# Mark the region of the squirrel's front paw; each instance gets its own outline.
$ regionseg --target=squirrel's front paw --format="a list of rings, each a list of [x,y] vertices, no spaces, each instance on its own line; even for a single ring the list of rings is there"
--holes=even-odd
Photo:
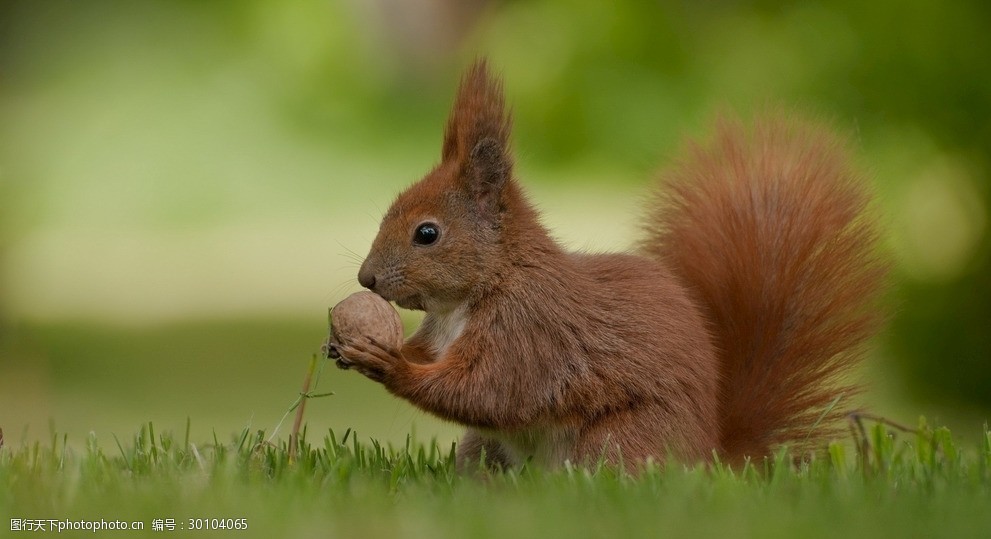
[[[340,356],[336,363],[339,368],[346,369],[354,369],[370,379],[382,383],[386,377],[403,358],[399,350],[384,346],[373,338],[364,338],[363,341],[354,342],[346,344],[338,344],[336,348]]]

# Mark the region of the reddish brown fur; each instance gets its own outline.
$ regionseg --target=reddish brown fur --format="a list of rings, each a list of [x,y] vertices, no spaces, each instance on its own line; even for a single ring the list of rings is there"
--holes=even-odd
[[[828,383],[853,362],[873,326],[866,301],[880,276],[870,258],[874,233],[862,213],[866,198],[836,144],[822,134],[776,122],[759,127],[752,137],[727,123],[713,148],[695,148],[690,159],[668,175],[666,190],[650,220],[641,255],[568,253],[552,240],[512,175],[508,121],[499,84],[480,61],[465,75],[445,134],[441,164],[395,200],[359,274],[359,280],[387,299],[427,312],[423,324],[399,351],[373,342],[342,348],[343,364],[383,383],[389,391],[434,414],[470,427],[458,453],[461,466],[473,465],[484,452],[490,465],[513,466],[529,458],[547,465],[607,458],[637,465],[648,458],[663,459],[668,452],[688,461],[706,460],[715,448],[734,460],[743,455],[764,455],[772,444],[804,440],[819,411],[838,394]],[[442,232],[432,245],[415,245],[412,234],[424,221],[436,224]]]
[[[886,268],[876,257],[877,229],[868,207],[869,197],[862,174],[852,169],[844,144],[828,129],[787,118],[779,113],[765,118],[749,131],[735,121],[720,121],[713,140],[704,145],[690,145],[685,160],[665,173],[647,227],[648,236],[642,245],[645,252],[666,262],[686,282],[703,305],[721,354],[721,451],[730,457],[765,454],[775,445],[809,446],[832,434],[834,421],[848,413],[856,387],[842,382],[841,377],[861,359],[865,342],[876,332],[883,317],[876,304]]]
[[[474,144],[485,137],[492,137],[504,147],[508,148],[511,129],[511,117],[506,113],[501,81],[489,76],[487,61],[481,60],[470,67],[462,79],[456,106],[453,110],[446,126],[442,150],[442,160],[446,162],[466,162]]]

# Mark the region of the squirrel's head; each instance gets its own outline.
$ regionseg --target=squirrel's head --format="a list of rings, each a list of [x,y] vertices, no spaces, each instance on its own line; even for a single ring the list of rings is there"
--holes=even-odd
[[[464,75],[444,135],[441,163],[418,182],[399,195],[383,218],[378,234],[358,274],[360,284],[403,307],[431,311],[452,308],[494,281],[500,265],[507,262],[503,248],[506,218],[521,197],[512,177],[512,161],[509,152],[510,119],[505,109],[501,83],[490,75],[485,60],[476,62]]]

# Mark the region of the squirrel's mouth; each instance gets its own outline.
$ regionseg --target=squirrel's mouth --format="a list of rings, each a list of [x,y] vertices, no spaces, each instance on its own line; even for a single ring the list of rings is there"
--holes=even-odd
[[[396,299],[395,302],[397,305],[405,309],[412,310],[424,310],[422,303],[417,295],[408,296]]]
[[[385,290],[377,287],[370,290],[387,301],[393,302],[400,307],[410,310],[416,310],[425,311],[420,295],[415,293],[403,296],[401,296],[393,290]]]

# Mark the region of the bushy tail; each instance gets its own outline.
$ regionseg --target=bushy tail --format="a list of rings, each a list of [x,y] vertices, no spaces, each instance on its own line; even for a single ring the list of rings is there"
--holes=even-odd
[[[665,172],[646,225],[648,236],[641,247],[649,254],[661,258],[682,278],[705,309],[721,358],[721,452],[727,460],[767,455],[773,446],[785,443],[802,450],[835,433],[836,421],[849,412],[851,399],[858,389],[843,377],[861,359],[866,344],[884,318],[877,304],[885,278],[885,264],[878,258],[876,221],[869,209],[870,194],[862,175],[853,168],[842,140],[821,126],[776,116],[759,120],[749,129],[736,120],[720,120],[711,141],[689,145],[683,160]]]

